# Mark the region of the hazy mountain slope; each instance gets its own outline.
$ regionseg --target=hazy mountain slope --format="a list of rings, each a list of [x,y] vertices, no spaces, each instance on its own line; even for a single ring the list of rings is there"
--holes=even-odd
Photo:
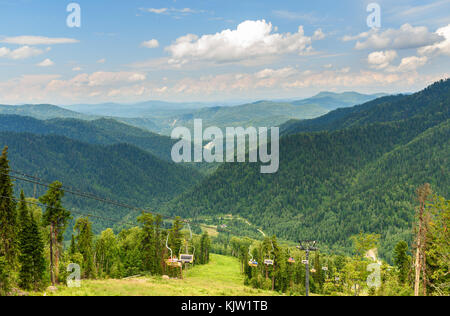
[[[59,180],[65,185],[104,197],[142,207],[156,208],[159,202],[169,199],[195,184],[200,178],[198,173],[190,169],[163,161],[146,152],[134,146],[125,144],[117,144],[108,146],[88,144],[60,136],[41,136],[25,133],[0,132],[0,147],[7,145],[9,149],[9,158],[11,162],[11,168],[39,177],[48,181]],[[104,204],[87,199],[77,198],[67,195],[67,207],[82,210],[90,214],[105,216],[115,219],[122,219],[130,210],[110,207]],[[32,185],[24,185],[29,196],[33,194]],[[23,186],[23,182],[17,182],[18,188]],[[37,194],[43,194],[42,187]]]
[[[386,96],[352,108],[338,109],[316,119],[300,121],[291,121],[284,124],[281,127],[283,134],[292,134],[304,132],[327,130],[335,130],[377,122],[389,122],[403,119],[426,113],[430,114],[442,112],[446,115],[449,115],[450,89],[450,79],[438,82],[420,92],[410,95]]]
[[[292,102],[293,105],[317,105],[328,110],[334,110],[338,108],[350,107],[355,105],[362,104],[381,97],[386,96],[386,94],[377,94],[367,95],[354,92],[335,93],[331,92],[322,92],[308,99],[306,99]]]
[[[64,136],[87,143],[110,145],[108,144],[126,143],[134,145],[151,153],[161,159],[171,161],[171,149],[175,141],[166,136],[162,136],[109,119],[103,119],[88,121],[73,119],[66,119],[38,120],[34,118],[12,115],[0,115],[0,131],[25,132],[42,135],[57,135]]]
[[[306,119],[320,116],[328,112],[328,111],[317,105],[309,105],[295,106],[289,103],[279,103],[268,101],[260,101],[254,103],[236,106],[222,107],[215,107],[205,108],[192,112],[172,117],[167,129],[162,132],[167,133],[177,126],[184,126],[192,128],[194,119],[202,119],[204,126],[216,126],[223,129],[227,127],[267,127],[278,126],[292,118],[297,118]]]
[[[87,115],[64,109],[60,107],[52,105],[46,104],[40,104],[36,105],[0,105],[0,114],[19,115],[24,116],[28,116],[40,119],[65,118],[71,118],[82,119],[87,120],[96,118],[93,116]]]

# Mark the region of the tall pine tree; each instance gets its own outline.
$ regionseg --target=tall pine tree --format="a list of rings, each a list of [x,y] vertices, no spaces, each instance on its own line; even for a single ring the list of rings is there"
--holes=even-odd
[[[9,173],[8,147],[5,147],[0,158],[0,257],[3,257],[11,268],[15,268],[17,263],[18,251],[17,235],[18,233],[17,216],[16,205],[13,194],[13,185]]]
[[[50,187],[46,194],[39,199],[46,207],[43,217],[43,221],[45,225],[50,227],[50,238],[49,242],[50,248],[50,269],[52,285],[55,285],[58,273],[59,250],[63,237],[63,235],[67,227],[68,222],[70,218],[70,214],[62,205],[62,198],[64,194],[61,183],[57,181],[50,185]]]
[[[77,241],[77,247],[78,251],[82,254],[83,258],[83,276],[86,278],[91,278],[95,277],[95,270],[93,260],[93,240],[92,225],[88,217],[83,217],[76,220],[75,228],[74,228],[77,233],[76,239]]]
[[[20,201],[18,206],[19,214],[20,233],[19,238],[20,253],[19,260],[20,264],[19,279],[19,284],[23,289],[32,290],[39,290],[43,284],[43,281],[45,269],[44,246],[40,233],[39,227],[27,206],[23,190],[20,196]]]

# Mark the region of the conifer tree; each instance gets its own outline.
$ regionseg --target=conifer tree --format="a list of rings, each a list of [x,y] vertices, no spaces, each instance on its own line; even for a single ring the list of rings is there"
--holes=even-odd
[[[161,215],[157,215],[155,219],[155,224],[154,222],[155,230],[155,258],[157,258],[157,263],[155,267],[155,273],[159,275],[162,274],[163,268],[163,259],[164,261],[163,254],[163,239],[161,229],[162,221],[162,217]]]
[[[183,225],[181,220],[180,217],[176,217],[173,223],[170,233],[169,241],[173,252],[173,256],[177,256],[180,252],[182,245],[183,241],[183,237],[181,232],[183,228]]]
[[[33,278],[33,268],[32,247],[31,224],[31,218],[26,205],[23,191],[21,191],[20,197],[20,201],[18,205],[19,215],[19,223],[20,227],[19,240],[19,247],[20,251],[19,260],[20,265],[19,278],[19,286],[24,289],[28,290],[31,289],[32,282]]]
[[[21,288],[28,290],[32,289],[36,290],[41,287],[45,270],[44,247],[38,226],[34,218],[28,209],[23,191],[21,191],[20,200],[18,207],[19,213],[19,219],[20,229],[19,240],[20,252],[19,261],[20,265],[19,278],[19,284]]]
[[[86,278],[91,278],[95,276],[95,272],[93,260],[93,240],[92,225],[88,217],[82,217],[77,220],[74,228],[77,233],[76,239],[77,243],[77,248],[83,257],[83,276]]]
[[[0,256],[3,256],[11,268],[15,268],[17,262],[18,252],[17,233],[18,235],[17,214],[16,205],[13,194],[13,185],[9,173],[8,147],[5,147],[0,158]]]
[[[408,245],[405,241],[401,241],[395,246],[394,250],[393,259],[394,259],[394,263],[397,269],[399,281],[403,284],[407,281],[410,268],[410,258],[407,253],[408,251]]]
[[[62,198],[64,194],[61,183],[57,181],[50,185],[50,187],[46,194],[39,199],[42,204],[46,205],[46,209],[43,218],[44,225],[50,226],[50,236],[49,240],[50,250],[50,272],[52,285],[55,285],[58,273],[59,248],[71,214],[62,206]]]
[[[143,224],[142,231],[142,243],[144,259],[144,268],[152,273],[156,273],[156,266],[158,261],[159,261],[157,257],[155,257],[155,249],[156,245],[154,223],[154,219],[152,214],[147,213],[143,213],[138,219],[139,222]]]

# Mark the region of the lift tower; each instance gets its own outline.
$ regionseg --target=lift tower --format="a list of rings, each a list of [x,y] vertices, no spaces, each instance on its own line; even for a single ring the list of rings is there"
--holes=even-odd
[[[306,296],[309,296],[309,253],[312,251],[317,251],[318,249],[316,246],[316,241],[312,241],[306,240],[304,241],[299,241],[300,245],[301,246],[297,246],[297,248],[306,252],[306,260],[302,263],[304,263],[306,267],[305,286]]]

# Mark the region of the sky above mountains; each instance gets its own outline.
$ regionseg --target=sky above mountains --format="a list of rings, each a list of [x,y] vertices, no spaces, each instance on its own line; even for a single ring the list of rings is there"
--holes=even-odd
[[[79,0],[81,27],[69,27],[66,20],[71,13],[66,11],[70,1],[32,0],[0,0],[0,104],[38,103],[70,104],[81,103],[121,102],[130,103],[153,99],[172,101],[192,101],[243,100],[307,97],[324,90],[339,92],[353,90],[365,93],[385,92],[390,93],[416,91],[439,79],[450,77],[450,0],[421,1],[411,0],[273,1],[149,0]],[[367,5],[374,2],[380,6],[381,28],[371,28],[367,22]]]

